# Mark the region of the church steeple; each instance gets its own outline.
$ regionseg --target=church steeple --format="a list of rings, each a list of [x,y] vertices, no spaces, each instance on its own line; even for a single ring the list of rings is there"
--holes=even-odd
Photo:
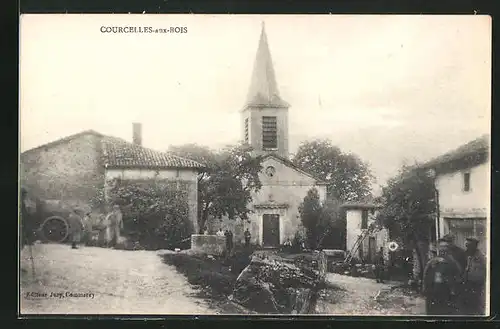
[[[252,146],[256,154],[264,154],[273,153],[288,159],[288,109],[290,105],[281,98],[279,92],[264,23],[262,23],[262,28],[252,74],[251,81],[246,101],[242,110],[243,136],[245,142]]]
[[[285,108],[290,107],[288,103],[281,99],[278,88],[267,37],[265,29],[265,23],[263,21],[262,26],[259,43],[254,64],[252,76],[250,85],[246,100],[245,107],[253,106],[260,107],[272,107]]]

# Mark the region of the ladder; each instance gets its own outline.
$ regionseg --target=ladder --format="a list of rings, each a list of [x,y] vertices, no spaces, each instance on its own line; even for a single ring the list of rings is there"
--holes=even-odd
[[[346,264],[350,262],[353,258],[355,254],[358,250],[361,245],[361,243],[365,240],[367,236],[372,235],[370,234],[375,233],[381,229],[376,225],[373,224],[368,227],[368,229],[363,230],[361,234],[358,237],[358,238],[344,260],[344,264]]]

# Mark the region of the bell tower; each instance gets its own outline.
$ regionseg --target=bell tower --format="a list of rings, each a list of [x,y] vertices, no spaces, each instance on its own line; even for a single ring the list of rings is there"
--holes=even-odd
[[[280,97],[264,24],[263,22],[249,89],[245,104],[241,111],[242,124],[243,130],[243,140],[248,144],[253,147],[256,154],[265,154],[272,153],[284,158],[288,158],[288,109],[291,106]]]

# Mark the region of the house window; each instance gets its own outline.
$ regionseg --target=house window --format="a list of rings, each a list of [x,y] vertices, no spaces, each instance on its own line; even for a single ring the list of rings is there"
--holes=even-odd
[[[467,192],[470,191],[470,173],[468,172],[464,173],[463,174],[463,191]]]
[[[262,133],[263,149],[277,149],[277,118],[274,116],[262,116]]]
[[[361,228],[362,229],[367,229],[368,227],[368,210],[362,210]]]
[[[245,120],[245,128],[244,126],[245,132],[245,143],[249,144],[249,122],[248,124],[249,119],[247,117]]]

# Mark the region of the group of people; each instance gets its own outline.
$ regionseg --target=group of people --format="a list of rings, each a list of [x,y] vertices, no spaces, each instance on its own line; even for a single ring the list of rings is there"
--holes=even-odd
[[[108,213],[100,222],[101,232],[98,238],[103,241],[106,247],[114,247],[120,241],[121,233],[123,229],[123,217],[119,205],[114,205],[111,212]],[[73,209],[68,217],[69,235],[72,249],[78,249],[78,246],[81,242],[84,234],[90,234],[93,230],[92,226],[91,213],[87,212],[83,217],[80,216],[77,209]]]
[[[221,237],[225,237],[225,242],[226,250],[227,254],[230,254],[234,247],[234,235],[232,231],[228,229],[225,230],[225,231],[221,228],[219,228],[215,235]],[[244,235],[245,247],[249,247],[250,245],[251,238],[251,234],[248,228],[244,231],[243,237]],[[204,235],[209,235],[208,227],[204,227]]]
[[[447,235],[439,239],[437,249],[431,250],[432,256],[425,266],[422,278],[422,291],[426,299],[426,314],[431,315],[483,315],[485,311],[486,262],[485,257],[478,248],[479,240],[473,237],[466,238],[465,250],[455,244],[453,236]],[[385,263],[383,248],[379,249],[375,261],[375,277],[378,282],[384,283]]]
[[[38,239],[37,232],[41,223],[38,219],[39,214],[30,213],[26,205],[28,194],[27,189],[21,188],[20,208],[20,219],[19,223],[20,229],[20,245],[21,249],[26,245],[31,245]],[[92,232],[92,226],[91,213],[87,212],[81,217],[82,211],[74,207],[67,217],[68,230],[68,236],[72,249],[77,249],[85,234]],[[114,205],[111,211],[99,223],[102,228],[101,240],[104,240],[106,246],[115,246],[120,239],[123,228],[123,218],[119,205]]]
[[[438,241],[438,247],[433,256],[426,265],[423,274],[423,283],[422,287],[426,300],[426,311],[428,315],[484,315],[486,298],[485,294],[486,276],[486,262],[485,257],[478,248],[479,240],[472,237],[466,239],[466,243],[465,250],[455,245],[452,236],[446,235]]]

